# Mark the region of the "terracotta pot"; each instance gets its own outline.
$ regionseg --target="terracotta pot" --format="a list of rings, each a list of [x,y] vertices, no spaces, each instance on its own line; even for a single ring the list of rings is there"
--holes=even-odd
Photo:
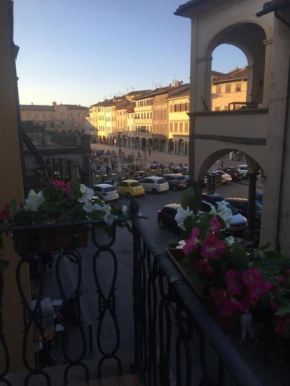
[[[13,242],[16,253],[20,254],[24,252],[49,253],[65,249],[74,249],[83,247],[87,247],[88,241],[89,225],[74,226],[66,225],[61,227],[26,230],[17,230],[13,231]]]
[[[236,325],[239,320],[239,316],[238,314],[231,316],[223,317],[219,315],[217,307],[214,304],[211,297],[202,295],[202,294],[190,277],[182,267],[179,263],[185,256],[182,250],[178,249],[168,248],[166,252],[169,258],[179,273],[183,278],[186,282],[192,289],[208,313],[215,321],[226,334],[231,333],[234,329]]]

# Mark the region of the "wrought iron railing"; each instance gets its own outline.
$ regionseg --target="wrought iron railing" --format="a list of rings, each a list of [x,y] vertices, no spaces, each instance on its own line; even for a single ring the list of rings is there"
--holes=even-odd
[[[132,294],[128,293],[126,300],[130,302],[133,294],[133,306],[134,328],[131,332],[135,335],[131,371],[139,373],[145,385],[153,386],[158,385],[229,385],[234,384],[246,386],[261,384],[203,308],[192,291],[179,275],[165,254],[153,246],[138,217],[138,206],[133,199],[131,205],[132,218],[128,222],[133,241],[133,249],[131,253],[133,264],[132,277],[133,281]],[[24,329],[22,347],[22,359],[27,372],[23,384],[31,386],[34,375],[40,377],[45,385],[54,385],[48,366],[50,360],[48,334],[45,328],[41,301],[43,297],[44,283],[43,254],[36,251],[24,252],[17,250],[20,258],[16,271],[16,281],[23,308],[23,321]],[[116,251],[116,228],[118,224],[114,224],[110,239],[100,241],[100,221],[90,221],[92,240],[95,250],[89,262],[97,292],[98,302],[94,305],[98,310],[98,319],[96,329],[96,346],[100,355],[97,364],[99,377],[101,377],[104,363],[111,359],[114,363],[118,374],[122,375],[122,358],[120,354],[121,331],[117,316],[122,310],[116,310],[116,282],[120,263]],[[62,377],[65,385],[74,380],[71,373],[73,368],[81,368],[84,380],[89,380],[91,376],[86,360],[88,351],[88,335],[84,325],[80,303],[83,259],[75,237],[75,245],[67,250],[59,250],[55,256],[55,275],[63,303],[63,328],[61,351],[65,365]],[[36,264],[39,275],[39,283],[34,308],[26,297],[21,278],[21,272],[24,266],[32,263]],[[0,365],[0,384],[14,385],[9,375],[11,358],[5,340],[5,333],[1,315],[6,311],[0,308],[0,347],[4,360]],[[32,328],[42,343],[44,355],[41,363],[36,362],[32,365],[28,358],[30,337]],[[98,269],[98,260],[103,253],[111,259],[113,268],[110,274],[110,281],[104,289]],[[64,284],[64,272],[61,267],[64,261],[73,266],[76,274],[75,286],[73,292],[68,294]],[[103,344],[103,332],[109,317],[113,337],[109,348]],[[70,340],[74,338],[78,330],[78,341],[72,356],[68,349]],[[34,226],[26,229],[33,238],[41,242],[36,232],[41,228]],[[83,222],[73,224],[74,235],[79,235]],[[0,270],[0,304],[2,304],[3,286],[3,274]],[[59,231],[59,227],[46,226],[56,238]],[[123,217],[122,222],[130,219]]]

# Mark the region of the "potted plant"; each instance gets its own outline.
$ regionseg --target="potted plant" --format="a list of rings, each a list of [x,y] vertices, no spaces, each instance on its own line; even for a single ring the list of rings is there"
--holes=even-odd
[[[27,199],[23,202],[17,202],[14,198],[0,210],[0,222],[1,234],[7,232],[11,232],[15,249],[18,254],[25,252],[35,252],[46,253],[64,249],[83,247],[87,246],[89,229],[88,220],[103,220],[103,229],[109,233],[113,222],[127,213],[127,208],[110,205],[106,205],[100,200],[96,199],[92,202],[94,191],[84,185],[73,180],[69,182],[57,181],[50,181],[41,191],[37,193],[33,190],[30,191]],[[3,247],[2,236],[1,238],[1,244]]]

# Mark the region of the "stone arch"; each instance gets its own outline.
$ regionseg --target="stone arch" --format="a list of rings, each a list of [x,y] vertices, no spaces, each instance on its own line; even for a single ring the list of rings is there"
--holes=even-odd
[[[166,139],[161,139],[160,142],[160,151],[166,151],[167,142]]]
[[[160,149],[160,143],[159,139],[155,138],[154,141],[154,147],[156,151],[159,151]]]
[[[267,41],[267,35],[264,29],[260,24],[250,21],[241,21],[229,24],[228,24],[214,33],[210,37],[205,45],[204,56],[203,60],[206,66],[205,75],[205,100],[208,107],[210,106],[211,84],[211,65],[213,52],[219,45],[226,44],[232,45],[240,49],[245,55],[248,61],[247,90],[247,99],[245,102],[250,102],[256,105],[263,103],[267,106],[268,100],[269,85],[264,85],[264,80],[267,79],[266,72],[270,71],[266,63],[266,46],[264,42]]]
[[[185,150],[184,148],[185,144],[183,139],[179,139],[178,142],[178,146],[177,144],[178,149],[177,150],[178,154],[183,154],[181,155],[185,154]]]
[[[146,138],[142,137],[141,140],[141,146],[142,150],[144,147],[146,150],[147,146],[147,142]]]
[[[148,149],[152,149],[153,147],[153,139],[152,138],[148,138]]]
[[[170,140],[169,138],[168,145],[168,152],[173,153],[174,151],[174,142],[172,138]]]
[[[140,148],[140,137],[135,137],[135,147]]]

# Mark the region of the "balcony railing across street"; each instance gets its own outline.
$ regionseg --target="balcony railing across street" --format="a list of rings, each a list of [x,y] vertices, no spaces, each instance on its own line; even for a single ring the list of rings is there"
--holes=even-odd
[[[130,371],[139,374],[141,385],[187,385],[223,385],[260,386],[260,382],[245,363],[220,329],[206,312],[195,295],[178,273],[164,252],[157,249],[151,242],[138,216],[138,206],[133,199],[131,205],[132,217],[121,219],[127,222],[127,229],[121,229],[130,241],[132,262],[132,292],[127,294],[125,301],[127,305],[131,303],[133,309],[132,350],[132,360]],[[91,273],[97,294],[95,308],[98,314],[97,323],[95,327],[98,358],[92,358],[90,349],[93,345],[91,332],[93,327],[84,324],[81,305],[83,270],[83,258],[77,244],[72,250],[60,250],[54,255],[55,261],[54,266],[56,280],[63,304],[63,329],[60,355],[62,366],[61,384],[54,380],[51,366],[50,343],[42,303],[45,278],[41,252],[23,253],[19,252],[19,262],[15,273],[15,277],[24,312],[23,325],[22,360],[27,371],[25,375],[10,374],[10,353],[6,342],[3,321],[4,307],[0,308],[0,351],[5,358],[0,365],[0,385],[43,385],[72,384],[80,380],[87,381],[92,378],[88,357],[97,367],[97,377],[104,376],[104,368],[110,363],[110,374],[114,373],[121,376],[125,371],[121,347],[126,347],[128,335],[123,339],[118,315],[122,313],[116,302],[117,291],[116,284],[122,282],[122,277],[118,277],[120,263],[118,245],[116,241],[117,224],[113,224],[113,231],[109,241],[102,237],[99,220],[89,222],[94,250],[90,260]],[[33,261],[36,265],[40,276],[34,308],[25,296],[20,276],[22,268]],[[43,359],[32,364],[28,360],[29,339],[32,329],[43,346]],[[64,285],[66,272],[61,268],[64,260],[74,268],[76,280],[72,294],[68,294]],[[104,288],[98,262],[103,254],[112,262],[112,269],[106,278],[106,288]],[[3,300],[3,272],[0,270],[0,305]],[[78,334],[78,339],[72,354],[69,348],[71,340]],[[108,325],[111,333],[109,348],[105,343]],[[56,227],[47,226],[57,238],[60,225]],[[38,226],[25,228],[34,237]],[[85,222],[73,223],[76,233]],[[76,379],[73,372],[77,367],[80,371],[80,378]]]

